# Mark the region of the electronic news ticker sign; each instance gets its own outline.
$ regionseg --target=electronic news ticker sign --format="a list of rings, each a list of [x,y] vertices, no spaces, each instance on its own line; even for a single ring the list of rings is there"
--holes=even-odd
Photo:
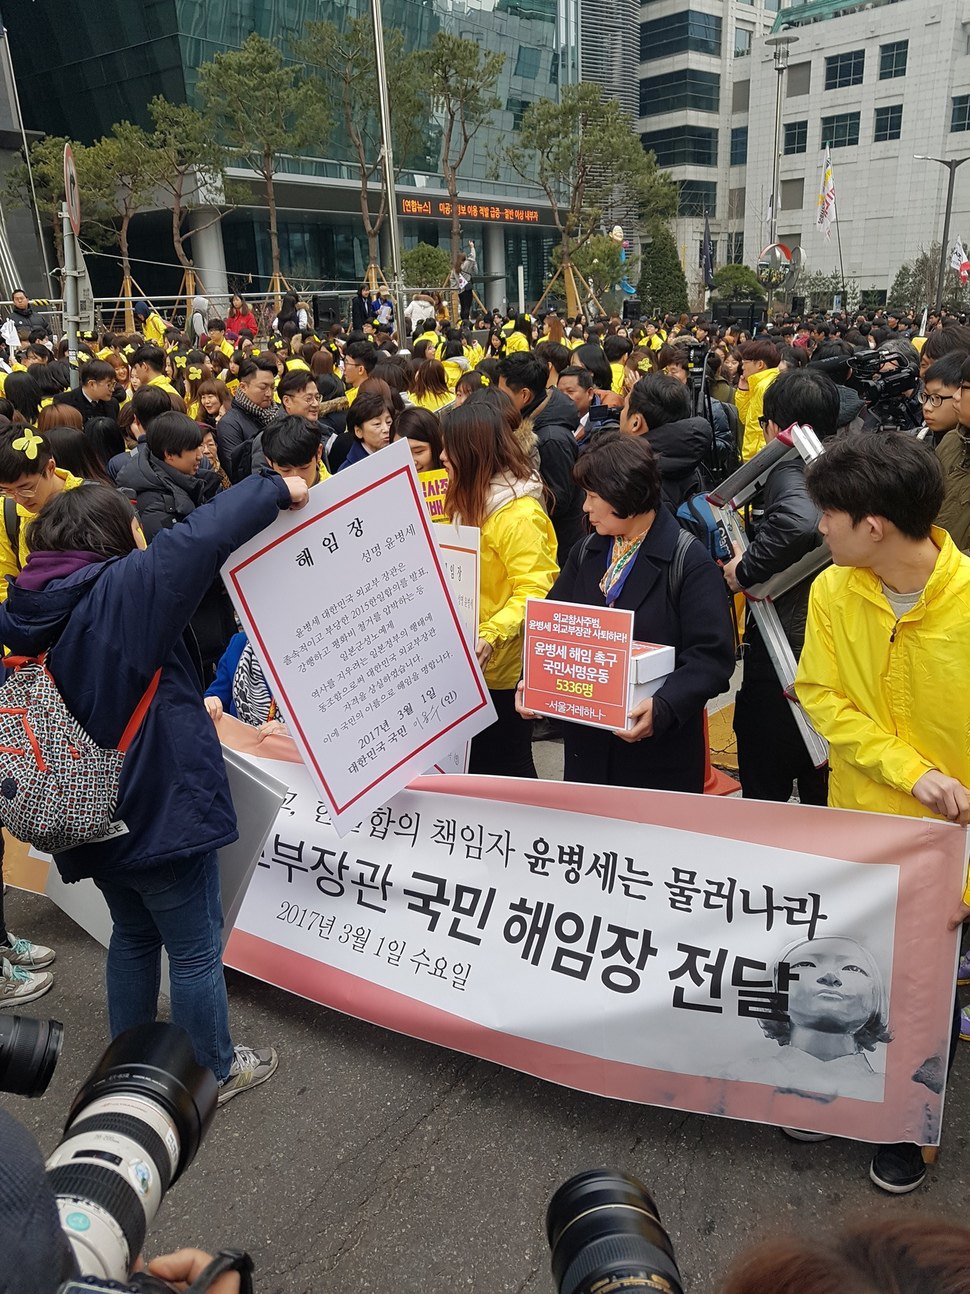
[[[458,217],[481,221],[538,225],[542,223],[540,213],[537,208],[504,205],[482,202],[464,202],[458,204]],[[403,216],[451,220],[453,212],[453,204],[448,200],[402,197],[399,201],[399,214]]]

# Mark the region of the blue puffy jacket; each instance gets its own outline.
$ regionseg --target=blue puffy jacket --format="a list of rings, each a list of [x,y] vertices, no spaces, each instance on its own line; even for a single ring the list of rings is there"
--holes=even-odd
[[[128,832],[109,841],[76,847],[54,858],[65,882],[129,871],[224,846],[237,838],[236,822],[218,738],[202,701],[197,675],[181,637],[200,601],[231,553],[266,527],[291,500],[280,476],[253,476],[202,506],[175,528],[161,531],[147,550],[93,563],[35,590],[11,585],[7,601],[0,609],[0,639],[16,654],[36,655],[49,649],[48,665],[69,710],[99,745],[115,747],[157,668],[162,671],[157,693],[124,762],[116,818],[127,824]]]

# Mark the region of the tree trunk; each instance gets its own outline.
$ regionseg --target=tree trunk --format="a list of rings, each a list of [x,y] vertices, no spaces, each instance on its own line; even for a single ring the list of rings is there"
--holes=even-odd
[[[458,213],[458,185],[457,168],[446,163],[444,167],[446,182],[451,208],[451,244],[452,268],[455,274],[449,277],[456,278],[460,262],[461,244],[460,221]],[[457,290],[452,290],[449,294],[449,313],[452,324],[456,325],[460,315],[460,305]]]
[[[376,290],[376,274],[371,274],[371,268],[379,265],[380,254],[379,237],[379,226],[374,226],[369,208],[369,186],[366,174],[361,166],[360,208],[362,221],[368,244],[368,264],[366,278],[372,289]]]
[[[188,272],[192,270],[193,264],[186,254],[184,248],[184,237],[181,233],[181,227],[183,211],[180,201],[175,200],[173,204],[172,213],[172,230],[173,246],[177,257],[182,266],[184,271]]]
[[[273,176],[273,158],[271,153],[265,152],[263,170],[268,208],[271,255],[271,270],[275,296],[275,307],[278,313],[281,302],[279,291],[280,277],[280,254],[274,181]]]
[[[130,283],[131,273],[129,250],[128,232],[131,216],[126,213],[122,217],[119,233],[119,243],[122,262],[123,278]]]

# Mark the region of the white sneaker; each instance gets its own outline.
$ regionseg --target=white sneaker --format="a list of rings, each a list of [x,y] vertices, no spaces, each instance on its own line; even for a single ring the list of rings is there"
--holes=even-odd
[[[234,1050],[234,1056],[229,1075],[220,1086],[217,1100],[220,1107],[241,1092],[250,1090],[270,1078],[278,1066],[278,1056],[275,1048],[255,1049],[237,1045]]]
[[[56,955],[53,950],[45,946],[36,944],[25,938],[20,938],[7,931],[7,943],[0,943],[0,958],[5,958],[13,965],[35,970],[48,966],[54,962]]]
[[[780,1130],[785,1136],[794,1141],[807,1143],[812,1142],[819,1142],[831,1139],[831,1134],[825,1134],[781,1125]]]
[[[13,966],[7,958],[0,962],[0,1007],[18,1007],[41,997],[53,986],[54,978],[50,972],[33,973],[20,966]]]

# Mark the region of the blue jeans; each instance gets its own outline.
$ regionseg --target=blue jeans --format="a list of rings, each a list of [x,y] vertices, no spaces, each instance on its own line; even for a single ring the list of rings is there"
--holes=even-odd
[[[94,878],[110,909],[113,925],[107,959],[107,992],[110,1030],[113,1038],[129,1028],[156,1020],[162,945],[169,954],[172,1020],[190,1035],[199,1063],[209,1067],[220,1082],[228,1076],[233,1057],[221,948],[223,920],[216,853],[212,851],[107,879]]]

